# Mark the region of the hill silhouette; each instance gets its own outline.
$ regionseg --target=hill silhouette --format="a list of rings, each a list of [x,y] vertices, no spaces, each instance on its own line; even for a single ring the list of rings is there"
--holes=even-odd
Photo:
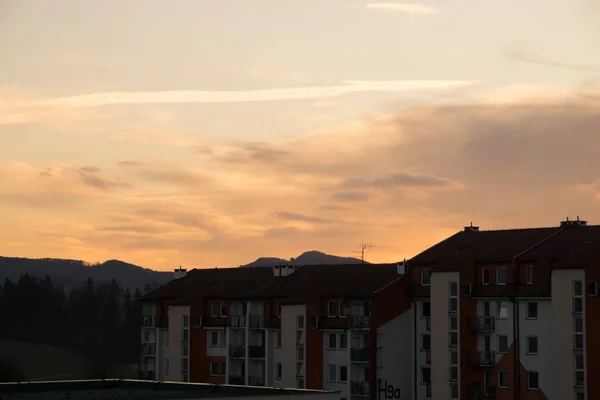
[[[173,279],[173,271],[156,271],[118,260],[108,260],[102,263],[90,264],[80,260],[47,258],[37,259],[10,257],[0,257],[0,283],[6,279],[17,281],[21,275],[27,273],[32,276],[43,278],[48,275],[53,282],[68,290],[81,285],[90,278],[98,284],[108,282],[114,279],[123,287],[132,290],[139,289],[143,291],[157,287]],[[360,259],[349,257],[340,257],[313,250],[305,252],[295,258],[287,259],[272,257],[261,257],[252,262],[239,267],[267,267],[275,265],[283,265],[292,263],[296,265],[343,264],[362,263]],[[210,266],[197,266],[201,268]]]
[[[319,251],[313,250],[302,253],[302,254],[297,257],[289,259],[290,260],[280,258],[270,257],[262,257],[249,264],[243,265],[240,267],[263,267],[267,266],[292,264],[299,265],[321,265],[344,264],[354,264],[363,263],[360,259],[349,257],[343,257],[331,255]]]

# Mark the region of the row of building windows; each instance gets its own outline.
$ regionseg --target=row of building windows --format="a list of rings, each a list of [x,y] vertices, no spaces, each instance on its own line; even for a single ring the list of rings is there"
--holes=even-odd
[[[507,267],[495,267],[495,282],[492,281],[492,269],[488,267],[483,267],[481,271],[481,284],[485,285],[489,285],[493,283],[497,285],[506,285],[508,282],[508,271]],[[421,286],[430,286],[431,282],[431,269],[421,269]],[[533,265],[529,265],[525,267],[525,284],[529,285],[533,284]]]
[[[583,313],[583,281],[573,281],[573,288],[572,292],[573,304],[573,334],[574,339],[573,348],[574,384],[576,390],[575,395],[577,400],[585,400],[585,393],[579,390],[585,387],[584,335],[584,324],[583,317],[579,314]]]
[[[450,399],[452,400],[459,399],[459,387],[458,383],[459,379],[459,365],[458,346],[458,283],[453,281],[449,283],[449,339],[449,383]]]

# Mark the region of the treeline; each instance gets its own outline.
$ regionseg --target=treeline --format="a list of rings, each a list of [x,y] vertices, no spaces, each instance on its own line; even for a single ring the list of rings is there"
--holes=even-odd
[[[96,285],[90,277],[84,285],[66,292],[60,285],[55,285],[50,277],[40,279],[24,273],[16,282],[6,279],[0,286],[0,337],[49,345],[84,354],[103,365],[120,365],[137,363],[139,359],[139,333],[141,311],[137,300],[140,296],[139,289],[133,293],[128,289],[124,289],[115,281]]]

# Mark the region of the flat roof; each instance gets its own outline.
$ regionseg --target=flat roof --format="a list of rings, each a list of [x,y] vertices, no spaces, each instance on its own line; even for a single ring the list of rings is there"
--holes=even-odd
[[[41,395],[45,399],[57,399],[61,398],[95,400],[104,399],[128,399],[182,399],[228,397],[269,396],[294,395],[316,395],[341,393],[337,391],[326,391],[302,389],[295,389],[212,384],[133,380],[121,379],[107,379],[103,380],[38,381],[34,382],[18,382],[0,383],[0,398],[5,399],[17,398],[22,399],[38,399]]]

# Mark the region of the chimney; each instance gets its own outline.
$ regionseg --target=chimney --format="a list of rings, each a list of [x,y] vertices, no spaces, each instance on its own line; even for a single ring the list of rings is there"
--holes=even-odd
[[[397,274],[400,275],[406,275],[407,269],[407,262],[405,258],[403,262],[401,262],[397,263]]]
[[[587,221],[580,220],[579,216],[577,216],[575,221],[572,221],[567,217],[565,221],[561,221],[560,223],[560,227],[580,226],[587,226]]]
[[[473,226],[473,224],[471,221],[470,226],[468,226],[464,227],[464,231],[479,231],[479,227],[477,226]]]
[[[287,276],[291,274],[295,271],[295,267],[292,265],[285,265],[281,266],[281,276]]]
[[[174,270],[174,279],[179,279],[184,278],[187,274],[187,269],[184,269],[180,266],[179,268]]]

